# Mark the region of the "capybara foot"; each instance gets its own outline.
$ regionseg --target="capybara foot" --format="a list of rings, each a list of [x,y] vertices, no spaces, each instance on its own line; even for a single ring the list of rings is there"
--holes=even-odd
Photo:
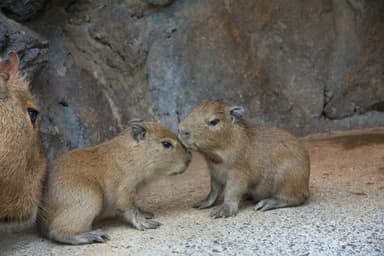
[[[142,213],[139,209],[135,208],[134,209],[130,209],[124,212],[124,216],[125,220],[131,224],[137,229],[141,230],[150,229],[155,229],[157,228],[162,224],[158,222],[147,218],[146,218],[145,214]]]
[[[199,202],[192,206],[194,207],[192,208],[203,209],[209,208],[213,206],[214,202],[213,202],[210,200],[204,200],[200,202]]]
[[[134,227],[140,230],[151,229],[155,229],[162,225],[160,224],[162,223],[152,220],[143,218],[139,218],[141,219],[138,219],[133,223],[132,224]]]
[[[224,218],[237,215],[238,211],[238,208],[236,207],[231,206],[227,204],[223,204],[219,206],[218,206],[213,209],[211,213],[211,217],[217,218],[226,217]]]
[[[280,208],[290,206],[295,206],[299,204],[295,203],[290,203],[284,200],[277,199],[273,198],[267,198],[269,199],[264,199],[258,202],[255,208],[255,210],[265,211],[277,208]]]
[[[151,212],[140,209],[139,208],[140,213],[146,218],[144,219],[152,219],[154,218],[154,214]]]
[[[59,242],[67,244],[78,245],[96,243],[103,243],[110,239],[109,236],[99,229],[91,231],[68,237],[65,237],[53,236],[53,239]]]

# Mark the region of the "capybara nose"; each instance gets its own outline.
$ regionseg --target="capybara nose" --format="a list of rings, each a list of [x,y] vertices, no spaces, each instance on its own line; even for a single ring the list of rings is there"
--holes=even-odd
[[[188,130],[183,129],[179,129],[178,131],[178,135],[180,139],[185,140],[189,139],[191,134]]]

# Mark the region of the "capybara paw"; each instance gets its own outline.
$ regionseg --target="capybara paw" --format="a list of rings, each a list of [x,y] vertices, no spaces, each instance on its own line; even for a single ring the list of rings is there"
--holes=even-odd
[[[143,219],[138,220],[132,225],[137,229],[141,230],[150,229],[155,229],[162,225],[160,224],[162,223],[152,220],[143,218]]]
[[[257,211],[265,211],[273,209],[279,207],[278,202],[277,200],[272,198],[267,198],[269,199],[264,199],[258,202],[255,208],[253,208]]]
[[[77,245],[83,244],[98,243],[103,243],[109,240],[110,240],[109,236],[102,231],[103,230],[97,229],[99,230],[94,230],[89,232],[77,235],[65,241],[63,240],[59,240],[62,242]]]
[[[211,213],[211,217],[218,218],[224,217],[224,218],[237,215],[238,209],[230,206],[231,205],[224,204],[219,206],[218,206],[213,209]]]
[[[111,239],[110,238],[107,234],[102,231],[103,230],[97,229],[99,230],[96,230],[89,232],[89,236],[93,241],[94,242],[98,242],[102,243],[107,241]]]
[[[146,218],[144,219],[150,219],[154,218],[154,214],[151,212],[140,209],[139,208],[140,213]]]
[[[208,200],[204,200],[200,202],[199,202],[194,205],[193,204],[193,208],[202,209],[204,209],[212,207],[213,204]]]
[[[127,222],[137,229],[141,230],[158,228],[161,224],[159,222],[149,219],[149,217],[153,217],[153,214],[145,214],[141,209],[137,208],[130,208],[132,209],[128,209],[124,212],[123,216]]]

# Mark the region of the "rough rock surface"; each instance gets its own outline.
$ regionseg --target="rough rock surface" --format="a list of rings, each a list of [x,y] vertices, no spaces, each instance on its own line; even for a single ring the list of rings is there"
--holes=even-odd
[[[33,90],[39,97],[44,105],[43,136],[50,158],[67,149],[98,143],[114,136],[133,118],[156,119],[175,129],[178,121],[200,102],[210,100],[219,100],[232,104],[246,106],[247,117],[257,123],[282,127],[300,135],[321,131],[379,126],[384,124],[384,15],[384,2],[380,0],[294,0],[290,1],[250,0],[213,0],[199,1],[177,0],[127,0],[121,1],[97,0],[62,1],[54,0],[48,2],[46,7],[37,18],[25,24],[48,39],[50,46],[48,65],[33,83]]]
[[[47,61],[48,46],[48,42],[36,33],[12,20],[9,19],[0,13],[0,58],[7,58],[8,53],[11,51],[16,51],[21,59],[21,68],[23,72],[27,77],[30,80],[36,77],[39,72]]]
[[[147,210],[153,211],[157,220],[164,224],[157,230],[138,231],[116,220],[101,223],[101,227],[112,237],[107,243],[81,246],[71,246],[56,244],[40,237],[32,231],[25,233],[6,235],[0,233],[0,255],[9,256],[31,255],[36,256],[53,255],[57,256],[132,255],[162,256],[171,255],[296,255],[384,256],[384,157],[384,129],[380,131],[369,131],[361,134],[351,133],[328,137],[316,137],[305,142],[310,154],[311,161],[310,198],[308,204],[298,207],[279,209],[263,212],[254,212],[252,202],[247,202],[236,217],[215,220],[209,217],[210,209],[204,210],[191,209],[192,205],[205,197],[209,190],[209,182],[208,171],[202,158],[195,154],[189,169],[184,174],[165,178],[152,184],[140,193],[138,204]]]
[[[44,5],[47,0],[1,0],[0,4],[0,8],[2,12],[3,12],[8,16],[18,21],[23,21],[28,20],[36,16],[40,10],[44,7]]]
[[[344,60],[347,68],[340,76],[341,82],[333,86],[333,90],[331,98],[325,108],[325,112],[328,117],[339,119],[374,110],[384,112],[384,44],[382,43],[384,39],[384,16],[379,14],[384,10],[382,1],[372,1],[369,9],[362,5],[352,5],[350,17],[350,22],[341,26],[345,26],[339,29],[341,35],[346,34],[351,34],[344,38],[343,47],[345,52],[349,52],[347,56],[349,63]],[[347,49],[355,44],[355,49]],[[360,14],[353,16],[353,12]],[[359,1],[350,1],[351,3],[355,2],[359,3]],[[353,32],[356,34],[353,39]],[[363,11],[364,16],[360,15]]]

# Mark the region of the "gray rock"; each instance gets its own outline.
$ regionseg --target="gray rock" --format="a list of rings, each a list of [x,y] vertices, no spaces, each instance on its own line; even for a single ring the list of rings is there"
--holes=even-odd
[[[316,0],[280,2],[243,0],[171,1],[130,0],[113,2],[101,0],[69,2],[53,1],[40,18],[26,24],[50,40],[49,64],[34,83],[35,92],[42,97],[47,112],[43,125],[44,138],[54,138],[47,144],[52,155],[70,148],[94,144],[116,135],[133,118],[153,119],[161,121],[175,130],[178,122],[195,106],[203,101],[218,100],[231,104],[242,105],[247,109],[247,117],[259,124],[276,126],[287,129],[298,135],[331,130],[360,128],[384,125],[384,107],[383,64],[384,48],[383,19],[384,1],[344,1]],[[67,106],[59,103],[64,99]]]
[[[0,8],[2,12],[3,12],[9,17],[18,21],[25,21],[30,19],[36,16],[38,13],[44,6],[47,0],[26,0],[28,1],[22,0],[2,0],[0,3]]]
[[[25,27],[9,19],[0,13],[0,57],[5,59],[10,51],[16,51],[21,59],[21,68],[29,80],[33,79],[38,73],[47,61],[48,46],[48,42],[36,33]]]
[[[354,59],[351,64],[345,63],[345,74],[341,77],[338,90],[329,101],[325,108],[325,112],[328,117],[334,119],[341,119],[347,117],[363,114],[367,112],[374,111],[384,112],[384,63],[383,59],[384,53],[384,44],[380,43],[384,40],[384,17],[381,15],[384,10],[383,2],[373,1],[364,9],[363,14],[352,16],[349,22],[344,27],[354,28],[361,40],[355,36],[346,36],[344,46],[356,44],[360,45],[354,50],[352,49],[348,50],[350,59]],[[356,18],[360,19],[360,22],[356,22]]]

